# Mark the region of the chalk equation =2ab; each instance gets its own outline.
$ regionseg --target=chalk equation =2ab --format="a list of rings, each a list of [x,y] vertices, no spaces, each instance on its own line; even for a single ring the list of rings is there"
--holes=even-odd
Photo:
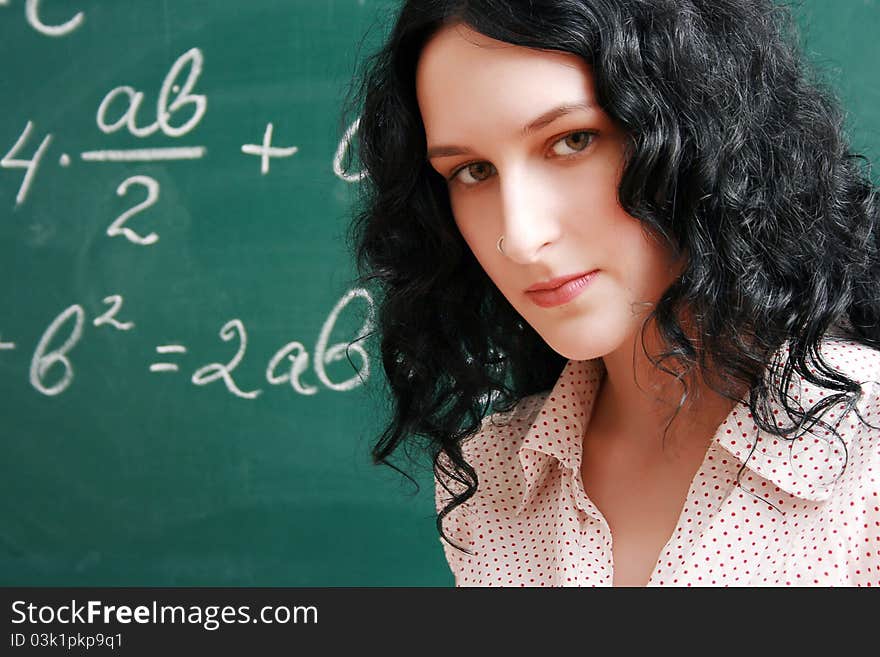
[[[350,391],[366,383],[370,373],[369,356],[362,342],[372,332],[374,309],[373,300],[365,289],[355,287],[342,296],[328,314],[310,353],[306,344],[298,340],[291,341],[278,348],[266,364],[265,379],[270,386],[287,386],[298,395],[315,395],[323,388],[338,392]],[[48,326],[38,341],[31,358],[29,380],[34,389],[46,396],[57,396],[73,385],[76,368],[74,349],[83,338],[86,325],[86,311],[81,304],[73,304],[58,314]],[[195,387],[222,383],[229,393],[243,399],[255,399],[263,392],[262,388],[247,385],[236,379],[236,369],[246,356],[248,345],[246,327],[241,319],[235,318],[225,322],[219,332],[220,339],[231,344],[234,352],[224,362],[210,362],[198,366],[189,377]],[[102,300],[108,307],[91,322],[93,328],[127,333],[136,329],[136,322],[129,317],[121,295],[109,295]],[[180,361],[189,351],[185,344],[156,344],[155,354],[163,360],[145,364],[150,374],[172,374],[181,371]],[[339,316],[356,301],[360,301],[362,325],[349,339],[330,344]],[[348,379],[333,381],[327,371],[328,364],[346,359],[355,371]],[[4,340],[0,333],[0,353],[17,349],[18,343]]]

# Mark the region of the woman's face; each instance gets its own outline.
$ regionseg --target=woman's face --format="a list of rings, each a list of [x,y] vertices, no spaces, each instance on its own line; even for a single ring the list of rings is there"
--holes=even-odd
[[[440,30],[423,49],[417,68],[417,97],[426,133],[429,164],[447,180],[452,210],[460,232],[489,277],[518,312],[555,351],[568,358],[581,360],[608,355],[634,336],[648,311],[681,272],[681,263],[672,263],[668,251],[646,235],[640,223],[623,210],[616,196],[624,162],[625,136],[597,105],[590,69],[577,55],[529,49],[494,40],[458,24]],[[575,279],[554,291],[534,292],[529,288],[574,275]],[[496,246],[503,235],[502,254]]]

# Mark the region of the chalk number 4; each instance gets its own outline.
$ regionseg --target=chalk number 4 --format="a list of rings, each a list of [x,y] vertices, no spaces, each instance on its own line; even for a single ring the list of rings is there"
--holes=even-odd
[[[33,178],[39,166],[42,157],[52,138],[52,134],[47,134],[37,148],[31,159],[27,160],[19,158],[20,151],[29,137],[34,123],[29,120],[12,149],[0,160],[0,168],[20,168],[25,169],[25,174],[16,197],[16,205],[22,204],[25,200]]]

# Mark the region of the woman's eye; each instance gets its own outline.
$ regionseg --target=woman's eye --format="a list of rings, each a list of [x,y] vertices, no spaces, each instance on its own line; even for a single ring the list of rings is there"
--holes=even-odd
[[[487,162],[477,162],[465,165],[450,175],[449,182],[456,181],[465,186],[474,186],[486,180],[496,172],[495,166]],[[563,157],[581,152],[588,147],[596,136],[594,132],[586,131],[579,131],[568,134],[557,141],[550,147],[554,154]]]
[[[457,180],[465,185],[473,185],[487,179],[495,170],[494,166],[486,162],[478,162],[466,165],[457,171],[451,176],[450,180]]]
[[[556,155],[567,155],[582,151],[590,144],[595,136],[594,132],[578,131],[567,135],[554,143],[551,149]],[[560,144],[563,147],[561,152],[559,148]]]

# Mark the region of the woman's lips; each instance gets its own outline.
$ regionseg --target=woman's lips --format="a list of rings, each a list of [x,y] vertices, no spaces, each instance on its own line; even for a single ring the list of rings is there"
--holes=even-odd
[[[600,270],[594,270],[589,272],[561,279],[561,283],[557,286],[544,289],[547,284],[540,284],[526,290],[526,295],[537,305],[543,307],[552,307],[567,303],[579,295],[596,276]],[[556,283],[551,281],[551,285]]]

